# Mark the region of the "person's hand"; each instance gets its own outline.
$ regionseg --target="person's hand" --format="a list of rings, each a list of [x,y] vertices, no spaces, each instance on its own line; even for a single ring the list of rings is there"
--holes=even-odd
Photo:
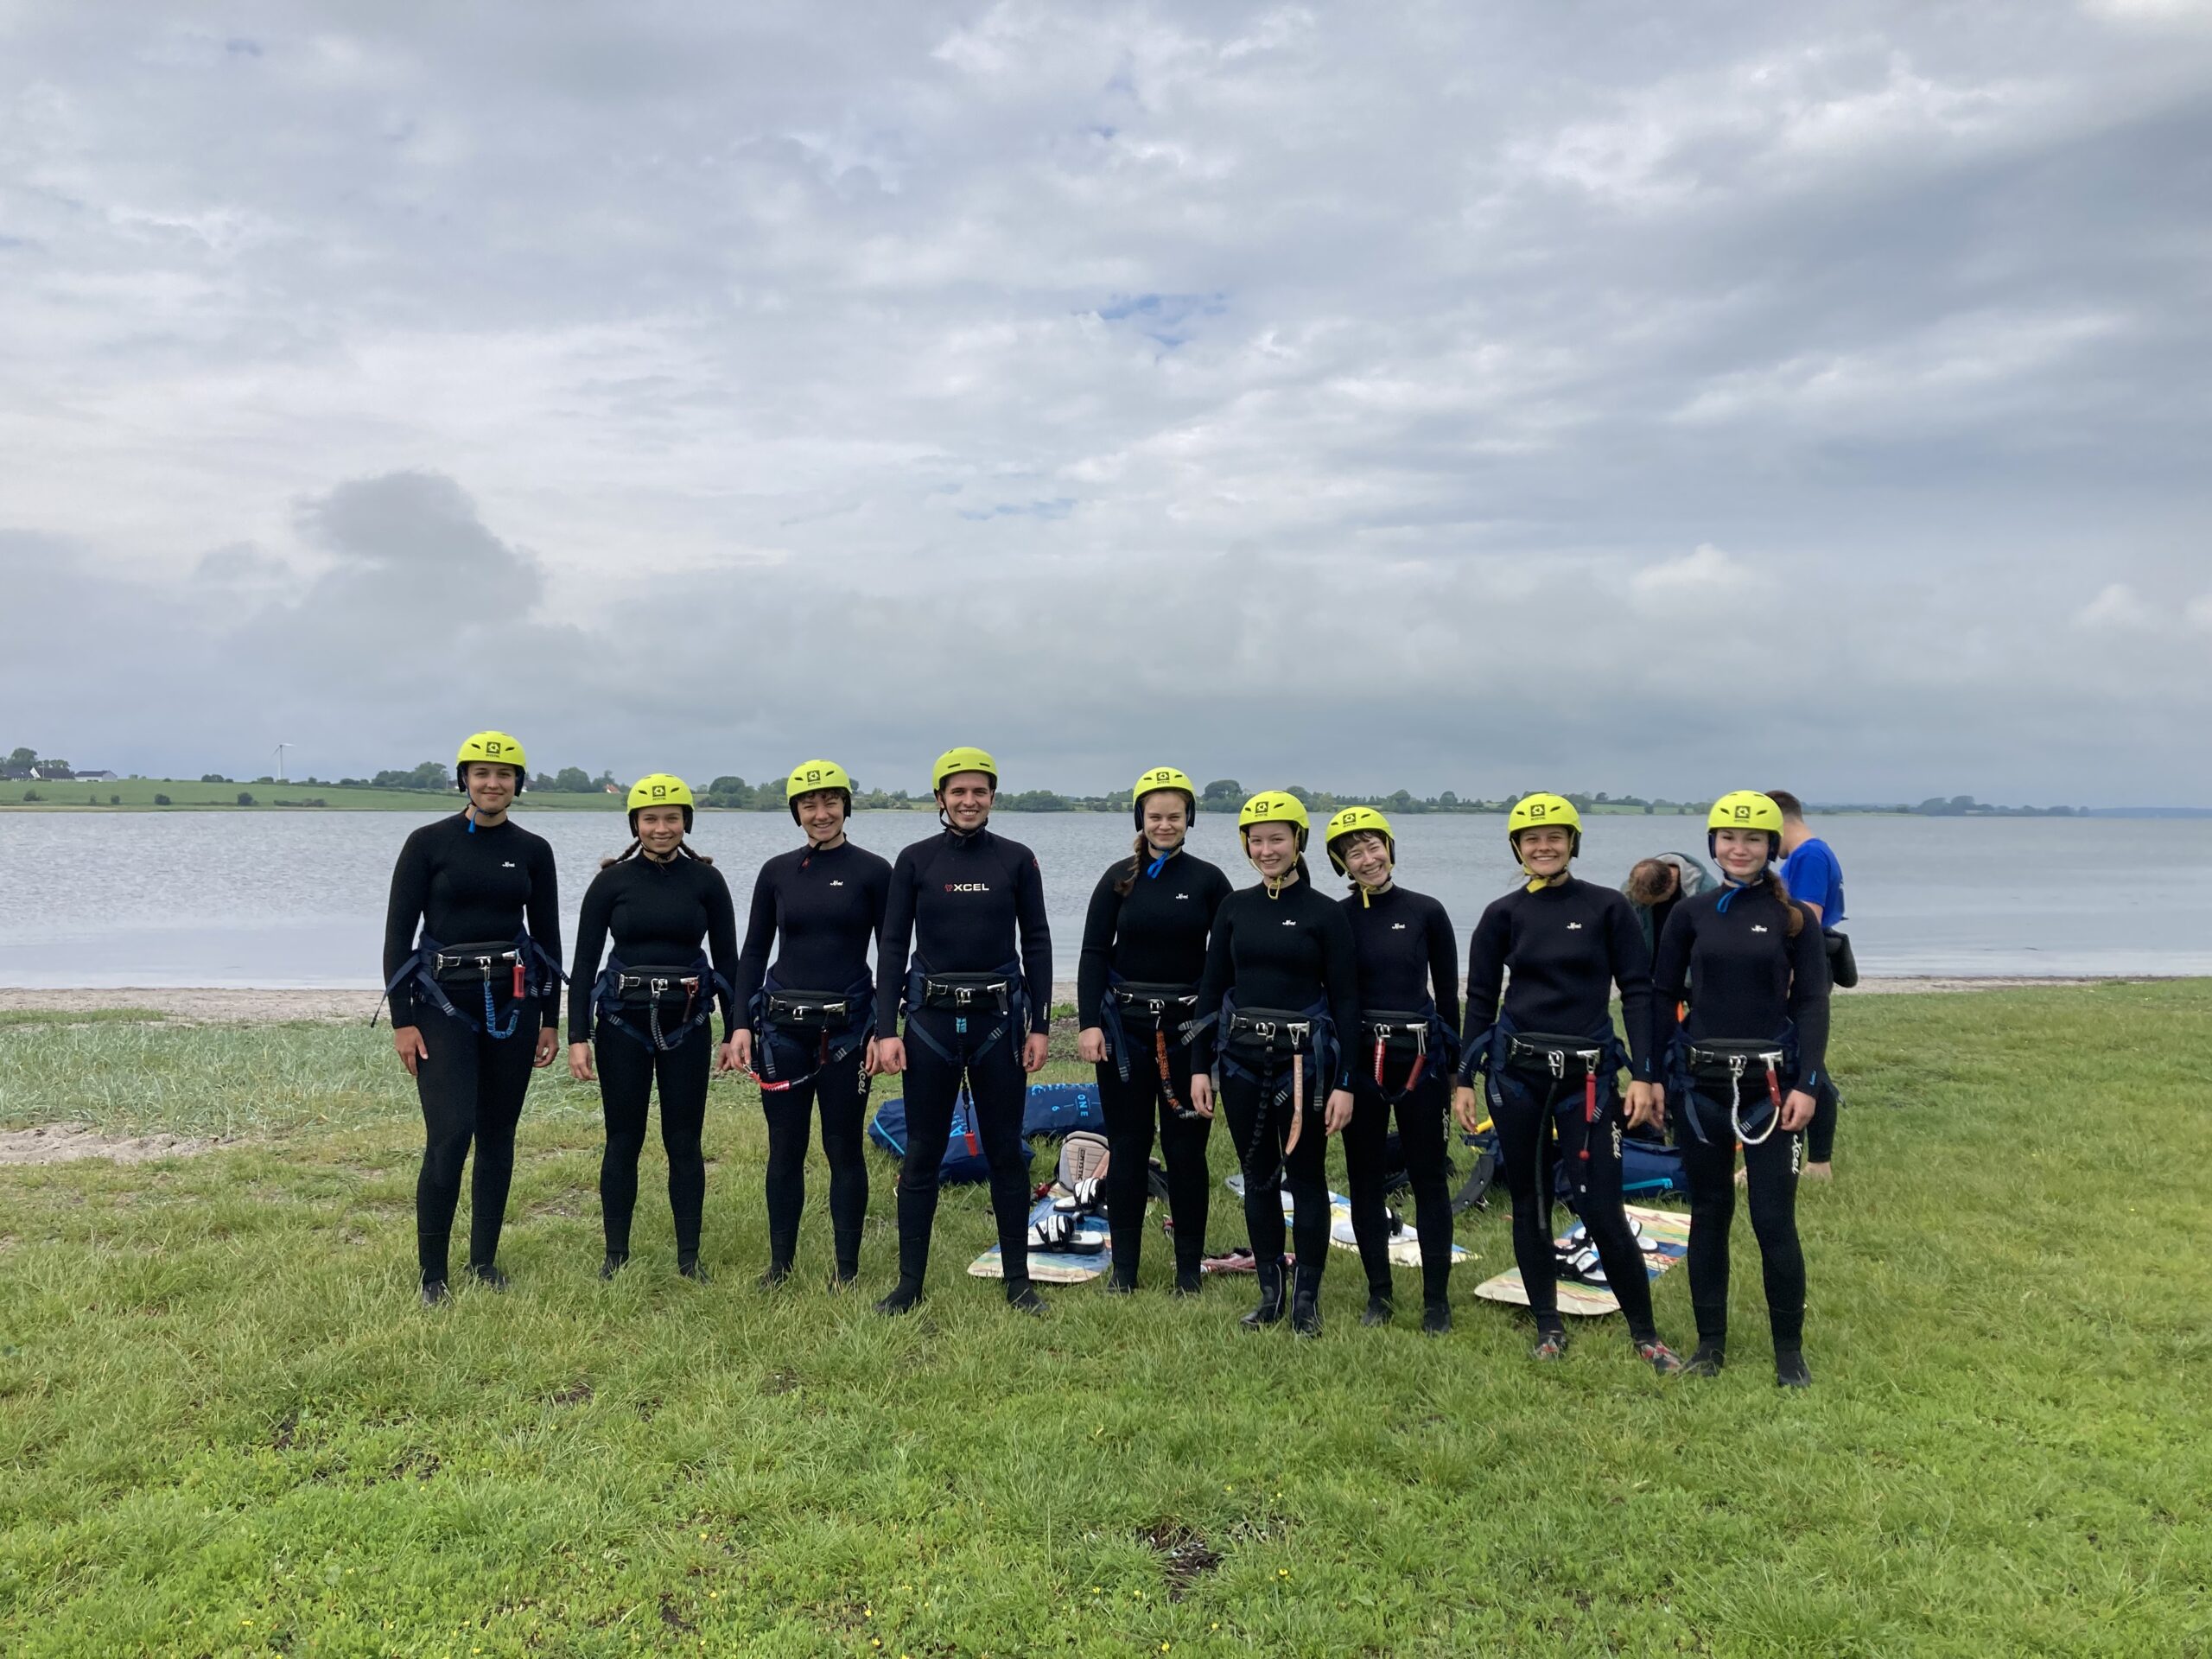
[[[1025,1072],[1033,1074],[1039,1071],[1046,1064],[1049,1049],[1049,1038],[1046,1033],[1033,1033],[1025,1040],[1022,1054],[1022,1063]]]
[[[410,1026],[394,1027],[392,1033],[393,1046],[410,1077],[416,1076],[418,1062],[427,1058],[427,1049],[418,1027]]]
[[[592,1050],[589,1043],[575,1042],[569,1045],[569,1068],[572,1078],[577,1082],[587,1083],[594,1081]]]
[[[1657,1126],[1662,1120],[1663,1096],[1657,1084],[1639,1080],[1629,1084],[1625,1098],[1628,1128]]]
[[[1478,1092],[1471,1085],[1461,1084],[1455,1088],[1452,1098],[1453,1116],[1462,1130],[1470,1135],[1475,1134],[1481,1121],[1480,1101]]]
[[[725,1075],[746,1069],[745,1063],[738,1055],[738,1033],[733,1033],[717,1049],[715,1069],[718,1074]]]
[[[559,1052],[561,1045],[558,1030],[542,1027],[537,1037],[532,1063],[534,1068],[543,1069],[550,1066]]]
[[[1214,1115],[1213,1087],[1211,1074],[1195,1071],[1190,1080],[1189,1091],[1191,1106],[1202,1118],[1211,1119]]]
[[[1087,1027],[1079,1031],[1077,1045],[1079,1059],[1083,1062],[1094,1065],[1105,1063],[1108,1058],[1105,1036],[1102,1027]]]
[[[871,1045],[871,1064],[873,1075],[896,1075],[904,1071],[906,1062],[905,1045],[902,1039],[893,1036],[887,1036],[875,1039]]]
[[[1324,1111],[1324,1126],[1325,1134],[1332,1136],[1340,1132],[1351,1119],[1356,1103],[1351,1090],[1339,1089],[1332,1090],[1326,1100]]]
[[[1792,1090],[1785,1100],[1781,1111],[1780,1126],[1786,1133],[1794,1133],[1802,1128],[1811,1120],[1817,1104],[1813,1096],[1801,1090]]]
[[[754,1033],[748,1027],[740,1027],[730,1032],[724,1048],[728,1059],[722,1068],[726,1071],[738,1070],[750,1071],[753,1065]]]

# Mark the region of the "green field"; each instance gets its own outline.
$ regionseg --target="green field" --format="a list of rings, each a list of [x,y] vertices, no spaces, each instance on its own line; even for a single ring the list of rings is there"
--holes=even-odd
[[[0,1119],[251,1137],[236,1147],[162,1163],[0,1169],[0,1649],[13,1654],[1418,1654],[1472,1653],[2174,1654],[2212,1651],[2211,1221],[2202,1154],[2212,982],[1843,1001],[1834,1059],[1850,1091],[1834,1184],[1804,1194],[1813,1391],[1774,1389],[1747,1226],[1738,1218],[1732,1363],[1717,1382],[1661,1381],[1630,1361],[1617,1320],[1584,1327],[1563,1365],[1538,1372],[1515,1318],[1468,1294],[1508,1260],[1503,1214],[1464,1218],[1454,1335],[1359,1329],[1357,1260],[1334,1253],[1319,1342],[1236,1332],[1249,1281],[1214,1285],[1194,1304],[1165,1297],[1166,1241],[1147,1236],[1143,1295],[1057,1291],[1046,1323],[1020,1320],[960,1269],[991,1231],[980,1189],[949,1194],[925,1310],[897,1323],[868,1311],[893,1267],[891,1167],[876,1156],[862,1297],[831,1295],[817,1161],[798,1281],[767,1294],[756,1097],[723,1083],[709,1122],[709,1287],[675,1275],[657,1153],[650,1151],[632,1269],[600,1284],[594,1091],[545,1078],[526,1116],[504,1260],[515,1287],[420,1309],[410,1262],[417,1123],[381,1031],[29,1020],[0,1027]],[[1679,1269],[1657,1286],[1662,1329],[1688,1338],[1688,1287]],[[1210,1233],[1226,1245],[1242,1221],[1221,1193]]]
[[[126,779],[99,782],[0,783],[0,810],[296,810],[318,800],[327,810],[395,810],[433,813],[459,809],[458,793],[289,783],[230,782],[220,785],[176,779]],[[620,810],[625,802],[620,796],[532,791],[524,798],[528,810]],[[253,797],[253,807],[241,808],[237,798],[242,791]],[[26,794],[35,794],[40,799],[27,803]],[[168,797],[166,806],[156,799],[157,796]]]

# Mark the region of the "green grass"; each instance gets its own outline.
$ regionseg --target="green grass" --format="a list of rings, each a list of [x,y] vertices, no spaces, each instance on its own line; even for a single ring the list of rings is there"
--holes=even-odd
[[[1815,1390],[1786,1398],[1772,1388],[1751,1242],[1738,1221],[1733,1363],[1717,1382],[1660,1382],[1630,1362],[1616,1320],[1586,1327],[1561,1367],[1539,1373],[1516,1319],[1468,1295],[1507,1255],[1503,1215],[1465,1219],[1455,1335],[1358,1329],[1356,1259],[1333,1254],[1320,1341],[1236,1332],[1249,1281],[1184,1304],[1161,1295],[1165,1243],[1148,1235],[1141,1296],[1058,1291],[1048,1323],[1019,1321],[961,1268],[990,1237],[980,1191],[948,1194],[925,1310],[895,1324],[868,1312],[893,1262],[891,1169],[876,1156],[863,1297],[828,1294],[822,1168],[813,1166],[800,1280],[772,1296],[752,1286],[765,1254],[757,1097],[721,1083],[709,1122],[709,1287],[675,1276],[657,1154],[649,1154],[633,1267],[600,1284],[594,1091],[549,1077],[532,1091],[502,1256],[516,1287],[425,1313],[412,1300],[413,1103],[383,1037],[355,1027],[15,1027],[0,1033],[0,1119],[256,1135],[255,1143],[165,1164],[0,1170],[0,1643],[9,1653],[567,1654],[1923,1653],[2170,1654],[2212,1648],[2212,1389],[2206,1388],[2212,1243],[2202,1144],[2212,982],[1849,1001],[1838,1008],[1837,1069],[1850,1086],[1836,1185],[1804,1194]],[[1678,1269],[1657,1287],[1662,1328],[1688,1336],[1687,1284]],[[1233,1241],[1241,1218],[1217,1192],[1211,1236]]]
[[[0,1009],[0,1027],[32,1025],[66,1026],[154,1022],[168,1017],[163,1010],[120,1007],[89,1009]],[[5,1088],[5,1082],[0,1082],[0,1090]]]

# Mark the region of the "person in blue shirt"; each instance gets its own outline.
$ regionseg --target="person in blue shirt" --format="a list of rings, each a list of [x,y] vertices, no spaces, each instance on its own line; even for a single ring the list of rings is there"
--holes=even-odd
[[[1789,791],[1769,791],[1764,792],[1782,809],[1783,822],[1782,876],[1791,897],[1811,910],[1825,933],[1835,932],[1846,918],[1841,865],[1829,845],[1812,832],[1805,821],[1802,802]],[[1802,1178],[1808,1179],[1830,1179],[1839,1099],[1831,1077],[1818,1090],[1816,1109],[1808,1130],[1807,1161]]]

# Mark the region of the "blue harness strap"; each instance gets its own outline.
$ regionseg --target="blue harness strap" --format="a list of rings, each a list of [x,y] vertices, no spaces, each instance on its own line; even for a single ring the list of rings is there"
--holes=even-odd
[[[642,1027],[623,1014],[621,978],[632,970],[611,955],[594,986],[594,1019],[658,1052],[667,1052],[682,1045],[694,1030],[710,1022],[717,998],[729,994],[730,988],[703,952],[672,982],[686,988],[684,1015],[671,1031],[663,1024],[660,1014],[662,999],[656,991],[646,1004],[646,1017]]]
[[[758,1060],[756,1081],[764,1090],[780,1092],[805,1085],[833,1065],[842,1062],[860,1049],[874,1032],[874,984],[864,977],[842,993],[852,1012],[849,1022],[835,1031],[823,1027],[812,1069],[798,1076],[781,1075],[775,1058],[779,1041],[795,1050],[798,1046],[789,1027],[777,1027],[766,1018],[771,996],[788,989],[770,976],[766,976],[748,1006],[747,1020],[754,1031]]]
[[[419,990],[440,1013],[475,1027],[497,1041],[511,1037],[518,1027],[524,1002],[543,997],[568,978],[557,962],[524,931],[518,934],[511,947],[517,953],[524,976],[522,993],[512,1000],[506,1022],[499,1023],[489,978],[481,981],[484,1009],[480,1021],[472,1011],[466,1013],[449,997],[435,975],[435,960],[448,948],[425,933],[419,935],[415,950],[387,983],[377,1010],[372,1014],[372,1026],[382,1010],[384,1000],[411,977]]]
[[[1800,1057],[1793,1022],[1786,1022],[1781,1033],[1770,1046],[1782,1054],[1781,1066],[1770,1091],[1764,1069],[1754,1074],[1747,1065],[1742,1076],[1731,1078],[1732,1097],[1713,1133],[1726,1132],[1730,1138],[1759,1145],[1779,1127],[1782,1098],[1792,1089],[1811,1090],[1817,1085],[1817,1075],[1811,1080],[1796,1078]],[[1664,1056],[1666,1086],[1670,1098],[1681,1102],[1681,1116],[1700,1144],[1713,1144],[1703,1119],[1707,1108],[1718,1116],[1722,1114],[1721,1103],[1701,1093],[1689,1064],[1689,1051],[1695,1044],[1679,1027]],[[1744,1120],[1741,1084],[1748,1078],[1756,1082],[1765,1098],[1754,1102],[1755,1107],[1764,1107],[1767,1122],[1764,1129],[1753,1135]],[[1760,1114],[1755,1109],[1751,1121],[1758,1122]]]
[[[1160,1096],[1177,1116],[1190,1121],[1201,1116],[1174,1092],[1168,1049],[1187,1049],[1196,1033],[1213,1025],[1213,1018],[1185,1020],[1171,1027],[1163,1011],[1143,1010],[1146,1017],[1154,1019],[1154,1058],[1158,1073]],[[1108,969],[1108,985],[1100,1002],[1100,1024],[1107,1039],[1109,1052],[1123,1084],[1132,1079],[1131,1046],[1122,1006],[1129,980],[1115,969]],[[1194,1007],[1196,987],[1185,995]]]
[[[932,1011],[951,1014],[955,1024],[954,1035],[963,1053],[956,1056],[929,1028],[925,1007],[925,982],[931,973],[917,957],[910,965],[905,999],[907,1035],[917,1036],[950,1065],[965,1070],[965,1056],[978,1056],[1011,1033],[1012,1046],[1018,1060],[1027,1022],[1028,1003],[1020,964],[1017,959],[991,972],[1007,982],[1007,1007],[995,1010],[1000,1021],[981,1038],[971,1040],[970,1015],[948,1008]]]

